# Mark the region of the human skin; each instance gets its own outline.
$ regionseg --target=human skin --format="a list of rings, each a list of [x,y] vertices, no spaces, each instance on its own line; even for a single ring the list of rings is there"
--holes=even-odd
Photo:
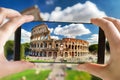
[[[91,19],[91,23],[92,23],[98,26],[102,29],[103,29],[104,32],[106,37],[107,37],[108,42],[109,40],[110,50],[110,58],[108,63],[106,64],[101,65],[103,64],[101,64],[87,63],[79,65],[78,64],[78,69],[82,71],[85,71],[90,73],[103,79],[104,80],[119,80],[120,78],[120,72],[119,74],[120,70],[120,32],[119,34],[120,30],[120,20],[110,17],[105,17],[103,18],[95,18]]]
[[[35,19],[34,18],[34,17],[30,15],[22,15],[18,12],[14,10],[5,8],[0,8],[0,78],[8,75],[23,71],[24,70],[31,68],[33,68],[35,65],[32,63],[24,61],[9,61],[5,58],[4,53],[4,46],[6,42],[9,38],[11,35],[12,34],[13,34],[18,27],[27,22],[29,22]],[[3,24],[3,22],[6,18],[10,20],[9,21]]]

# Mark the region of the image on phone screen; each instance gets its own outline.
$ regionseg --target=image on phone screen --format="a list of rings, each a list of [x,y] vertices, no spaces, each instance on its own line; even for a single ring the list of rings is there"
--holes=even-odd
[[[28,46],[26,51],[22,53],[24,53],[26,54],[25,59],[28,61],[39,63],[79,63],[90,62],[97,63],[97,59],[98,41],[99,34],[98,36],[99,29],[98,27],[92,24],[88,23],[76,23],[58,22],[45,22],[36,21],[28,23],[27,23],[21,26],[21,44]]]

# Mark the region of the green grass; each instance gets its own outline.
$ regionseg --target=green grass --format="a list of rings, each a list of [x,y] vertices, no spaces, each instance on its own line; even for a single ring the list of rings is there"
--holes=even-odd
[[[27,56],[25,60],[31,62],[37,63],[48,62],[54,62],[54,60],[36,60],[38,59],[34,60],[28,57]]]
[[[43,63],[46,62],[44,63],[49,62],[55,62],[52,60],[29,60],[29,62],[38,63]],[[27,59],[27,61],[28,61],[28,60]]]
[[[93,77],[89,74],[85,72],[81,72],[76,70],[66,70],[66,75],[65,80],[91,80],[92,78]]]
[[[39,74],[35,74],[35,70],[27,70],[23,72],[22,72],[12,75],[6,77],[1,79],[0,80],[22,80],[22,77],[25,76],[26,78],[26,80],[46,80],[46,79],[51,71],[52,70],[46,70],[42,71],[41,70]]]
[[[42,71],[41,70],[39,74],[35,74],[35,70],[27,70],[23,72],[22,72],[12,75],[6,77],[1,79],[0,80],[23,80],[22,77],[25,76],[26,78],[26,80],[46,80],[46,79],[51,71],[52,70],[46,70]],[[96,77],[92,76],[89,74],[85,72],[81,72],[76,70],[66,70],[66,75],[65,80],[102,80]]]
[[[100,78],[93,76],[88,73],[80,71],[74,70],[66,70],[66,75],[65,80],[102,80]]]

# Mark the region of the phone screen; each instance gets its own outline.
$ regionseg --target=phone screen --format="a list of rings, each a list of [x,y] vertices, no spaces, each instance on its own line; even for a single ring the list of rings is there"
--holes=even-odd
[[[98,40],[99,34],[98,36],[99,29],[98,27],[92,24],[88,23],[78,23],[60,22],[47,22],[35,21],[33,22],[27,23],[21,26],[21,45],[24,45],[24,49],[22,46],[21,49],[21,55],[23,51],[24,54],[25,52],[25,56],[24,59],[31,62],[38,63],[78,63],[91,62],[96,63],[97,61]]]

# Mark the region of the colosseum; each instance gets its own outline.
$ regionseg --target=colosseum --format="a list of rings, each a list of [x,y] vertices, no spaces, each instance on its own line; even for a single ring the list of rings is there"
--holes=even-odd
[[[71,62],[76,62],[80,61],[81,57],[89,53],[88,46],[89,46],[89,42],[88,42],[84,40],[72,38],[64,38],[60,40],[52,39],[50,34],[50,30],[48,30],[48,26],[47,25],[43,23],[44,24],[41,24],[32,28],[31,32],[31,36],[30,40],[31,38],[30,45],[30,53],[31,51],[30,56],[33,57],[37,57],[37,59],[42,60],[58,62],[64,61]]]

